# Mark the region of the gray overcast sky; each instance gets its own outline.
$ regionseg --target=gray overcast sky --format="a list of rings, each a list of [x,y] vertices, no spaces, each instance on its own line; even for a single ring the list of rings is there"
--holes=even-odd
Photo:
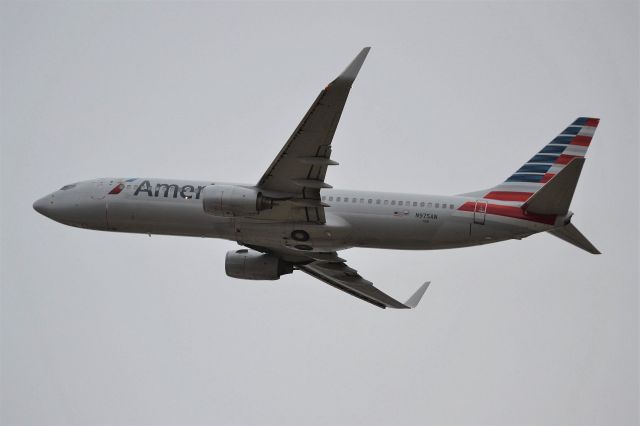
[[[1,424],[6,425],[360,424],[511,425],[629,425],[638,423],[638,3],[315,3],[5,3],[0,4],[1,258]],[[604,254],[594,257],[547,234],[478,248],[427,252],[401,252],[353,249],[345,253],[351,264],[383,289],[401,299],[427,278],[433,282],[419,309],[408,312],[378,310],[297,272],[271,284],[233,280],[224,274],[224,253],[237,246],[226,241],[103,233],[66,227],[34,213],[31,202],[67,183],[102,176],[146,176],[256,182],[319,92],[367,44],[373,48],[354,86],[334,140],[334,156],[342,165],[331,169],[326,180],[339,188],[454,194],[488,187],[503,180],[575,118],[584,114],[601,118],[573,204],[574,222]]]

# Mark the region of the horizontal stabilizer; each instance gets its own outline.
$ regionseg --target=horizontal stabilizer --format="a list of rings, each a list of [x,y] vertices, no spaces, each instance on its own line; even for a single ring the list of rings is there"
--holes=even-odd
[[[574,158],[573,160],[525,202],[522,208],[529,213],[548,215],[563,215],[568,212],[585,159],[583,158]]]
[[[563,240],[588,252],[594,254],[601,254],[601,252],[590,242],[587,239],[573,224],[570,223],[560,228],[556,228],[547,232]]]

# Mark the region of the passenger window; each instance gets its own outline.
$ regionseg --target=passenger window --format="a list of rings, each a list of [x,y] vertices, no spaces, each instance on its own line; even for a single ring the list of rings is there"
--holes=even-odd
[[[352,202],[355,203],[357,202],[357,199],[356,198],[352,198]]]
[[[326,196],[322,196],[322,201],[325,201],[326,200]]]
[[[372,199],[368,199],[368,204],[372,204],[373,200]]]
[[[413,202],[413,206],[416,207],[417,206],[417,202]]]
[[[329,199],[329,201],[333,201],[333,196],[330,196]]]
[[[398,204],[400,206],[404,205],[403,204],[403,201],[399,201]]]
[[[388,200],[384,200],[384,205],[388,205],[389,201]]]
[[[391,202],[391,205],[395,205],[396,203],[395,199],[394,201],[393,199]]]
[[[341,197],[336,197],[336,201],[339,202],[341,201]]]
[[[420,207],[425,207],[425,203],[424,202],[420,202]]]
[[[435,203],[435,208],[439,208],[440,204],[439,203]]]
[[[432,202],[428,202],[427,207],[430,207],[428,208],[432,207]]]
[[[378,198],[376,201],[376,205],[377,203],[379,205],[381,202],[380,198],[379,200]]]
[[[364,198],[360,198],[360,203],[364,203]]]
[[[454,209],[454,205],[452,204],[449,205],[450,209]]]

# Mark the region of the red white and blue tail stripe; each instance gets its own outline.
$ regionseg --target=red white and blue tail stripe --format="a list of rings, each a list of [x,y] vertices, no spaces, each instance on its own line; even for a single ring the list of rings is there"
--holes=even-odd
[[[583,158],[586,153],[599,122],[599,118],[579,117],[559,135],[543,148],[504,182],[490,189],[483,198],[496,200],[516,202],[524,202],[560,171],[574,158]]]

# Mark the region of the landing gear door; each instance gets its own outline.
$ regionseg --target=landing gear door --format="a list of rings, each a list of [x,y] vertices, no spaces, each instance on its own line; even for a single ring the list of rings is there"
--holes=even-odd
[[[235,232],[234,239],[242,244],[248,244],[260,246],[280,246],[285,244],[288,240],[290,229],[290,224],[284,223],[272,223],[240,218],[234,218],[232,221],[232,227]]]
[[[485,219],[487,208],[487,202],[478,200],[475,204],[474,213],[474,218],[473,220],[474,224],[484,225],[485,223]]]

